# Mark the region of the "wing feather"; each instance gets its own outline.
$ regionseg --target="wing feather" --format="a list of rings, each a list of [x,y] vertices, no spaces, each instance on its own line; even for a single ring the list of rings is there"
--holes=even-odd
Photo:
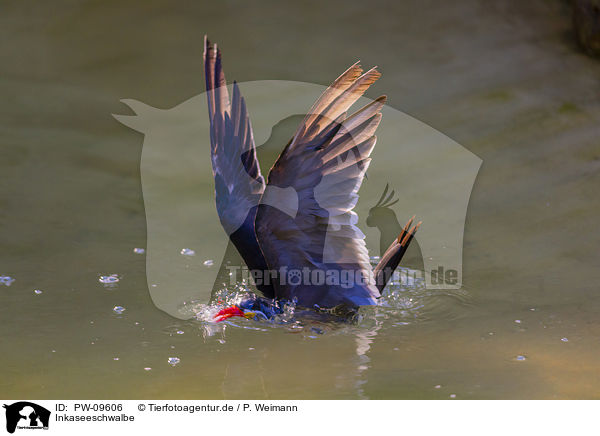
[[[267,269],[266,261],[260,249],[255,231],[255,220],[258,203],[265,189],[265,185],[257,158],[251,123],[245,101],[236,82],[233,83],[231,102],[222,66],[220,50],[205,37],[204,59],[207,95],[210,123],[211,158],[215,185],[216,206],[220,221],[227,234],[250,269],[263,271]],[[256,286],[268,298],[274,298],[274,288],[267,282]]]
[[[297,299],[301,305],[310,307],[315,304],[325,308],[343,304],[355,306],[374,304],[380,294],[375,286],[363,234],[357,226],[358,217],[353,210],[358,200],[358,192],[370,161],[369,157],[376,142],[375,131],[381,120],[381,110],[386,98],[381,97],[351,115],[345,116],[348,110],[381,75],[375,68],[363,73],[358,62],[347,70],[319,97],[274,165],[269,174],[267,187],[292,188],[297,196],[298,211],[294,217],[283,213],[273,204],[260,204],[256,220],[256,231],[261,249],[270,268],[275,269],[287,268],[301,270],[308,267],[309,272],[319,269],[341,273],[345,271],[362,274],[366,281],[360,282],[318,285],[312,281],[295,285],[291,283],[275,283],[275,292],[278,298]]]
[[[212,46],[206,37],[204,56],[206,84],[210,123],[211,157],[216,189],[216,201],[219,218],[229,236],[243,225],[251,208],[256,206],[264,190],[265,185],[257,158],[251,124],[245,101],[240,92],[238,84],[234,82],[231,103],[221,62],[221,54],[216,44]]]

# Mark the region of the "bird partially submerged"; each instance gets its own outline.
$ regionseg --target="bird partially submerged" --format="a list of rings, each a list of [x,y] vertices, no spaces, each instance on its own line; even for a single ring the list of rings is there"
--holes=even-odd
[[[221,224],[251,271],[258,289],[266,298],[255,297],[219,312],[214,319],[221,321],[232,316],[252,317],[269,311],[269,301],[295,301],[298,306],[309,308],[332,308],[341,306],[352,309],[365,305],[375,305],[410,243],[420,223],[411,228],[412,218],[387,250],[376,267],[372,269],[363,234],[357,227],[358,217],[353,209],[358,200],[358,191],[370,162],[370,155],[376,143],[375,131],[381,120],[381,110],[387,98],[382,96],[347,117],[347,111],[381,75],[375,67],[364,73],[360,65],[354,64],[333,82],[316,101],[270,170],[266,183],[261,173],[246,105],[238,86],[234,81],[231,101],[222,67],[220,50],[205,38],[204,59],[210,126],[211,156],[215,187],[217,209]]]

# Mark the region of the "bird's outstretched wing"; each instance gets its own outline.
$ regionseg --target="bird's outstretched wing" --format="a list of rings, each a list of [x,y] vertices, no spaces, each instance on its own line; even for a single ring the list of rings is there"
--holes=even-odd
[[[381,75],[375,68],[363,73],[358,62],[345,71],[317,100],[270,171],[267,186],[256,217],[256,231],[260,247],[271,270],[279,270],[279,278],[273,282],[277,298],[295,299],[304,307],[332,307],[342,304],[353,306],[374,304],[380,295],[374,281],[363,234],[356,226],[358,218],[353,209],[358,199],[358,191],[370,161],[369,157],[376,141],[374,133],[381,119],[380,109],[386,101],[384,95],[347,118],[346,112]]]
[[[252,270],[265,271],[267,267],[264,257],[259,247],[254,226],[257,206],[265,188],[264,180],[261,174],[256,152],[252,129],[245,102],[236,83],[233,84],[233,95],[230,103],[225,77],[222,68],[220,50],[205,37],[204,59],[207,95],[210,123],[211,158],[215,185],[216,206],[220,221],[227,234],[247,265]],[[257,283],[257,288],[270,298],[274,297],[273,287],[268,283]]]
[[[243,225],[250,210],[257,205],[265,186],[257,158],[251,124],[244,99],[241,95],[238,85],[234,81],[232,101],[230,102],[225,77],[221,63],[221,54],[215,43],[213,47],[205,36],[204,60],[207,95],[210,123],[211,159],[215,184],[217,209],[220,220],[229,236]]]

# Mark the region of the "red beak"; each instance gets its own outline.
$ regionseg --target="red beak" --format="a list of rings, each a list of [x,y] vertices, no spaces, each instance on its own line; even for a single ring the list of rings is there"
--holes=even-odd
[[[216,322],[220,322],[225,320],[231,317],[236,316],[244,317],[244,312],[237,306],[233,305],[233,306],[225,308],[221,310],[215,315],[214,314],[214,319]]]

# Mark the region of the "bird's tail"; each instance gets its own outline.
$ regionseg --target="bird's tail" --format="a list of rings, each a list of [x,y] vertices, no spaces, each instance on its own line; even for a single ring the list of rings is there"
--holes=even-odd
[[[411,225],[414,219],[414,215],[405,225],[401,233],[392,243],[381,258],[378,264],[374,269],[374,273],[376,281],[376,285],[380,292],[382,292],[389,281],[400,262],[421,223],[421,221],[411,228]]]

